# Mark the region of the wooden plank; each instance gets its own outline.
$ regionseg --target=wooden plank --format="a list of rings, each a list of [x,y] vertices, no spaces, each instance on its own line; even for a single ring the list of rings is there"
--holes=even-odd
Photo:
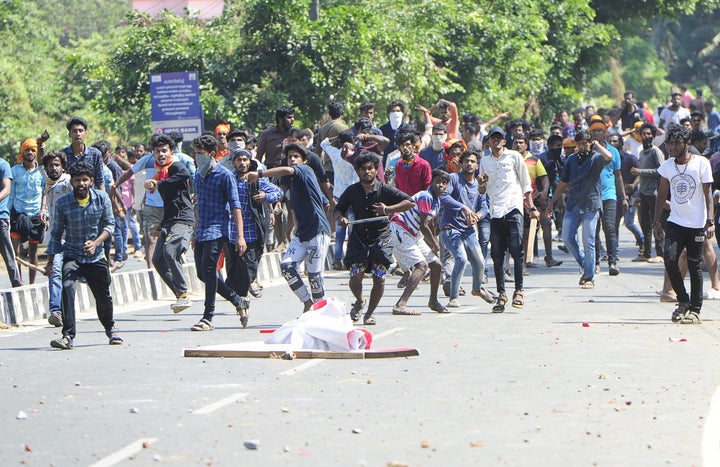
[[[340,352],[306,349],[301,349],[293,350],[296,359],[337,359],[394,358],[414,356],[419,356],[419,351],[414,348],[392,348],[390,349],[376,349]],[[247,348],[239,348],[235,345],[224,348],[217,346],[210,348],[184,349],[184,357],[191,357],[216,358],[222,357],[225,358],[281,358],[286,351],[274,349],[263,349],[252,345]]]
[[[525,257],[525,262],[528,263],[532,262],[534,257],[534,248],[537,229],[537,225],[538,221],[536,218],[531,218],[530,221],[528,233],[527,249]]]

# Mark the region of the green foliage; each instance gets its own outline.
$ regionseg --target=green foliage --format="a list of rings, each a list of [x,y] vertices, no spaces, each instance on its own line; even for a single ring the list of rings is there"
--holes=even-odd
[[[631,2],[585,0],[492,1],[488,0],[321,0],[319,19],[309,20],[311,0],[226,0],[224,14],[207,22],[166,12],[155,18],[130,11],[126,0],[76,0],[72,5],[48,0],[0,0],[0,31],[4,39],[0,76],[0,101],[6,110],[0,117],[0,155],[13,158],[20,141],[47,128],[51,131],[50,148],[68,144],[64,122],[70,115],[81,115],[91,123],[91,139],[105,138],[113,142],[147,139],[150,133],[149,73],[198,70],[201,81],[201,97],[207,129],[223,119],[258,132],[271,122],[277,105],[295,105],[297,126],[312,126],[323,118],[327,101],[333,97],[346,103],[347,120],[353,120],[360,102],[368,99],[376,104],[378,123],[383,123],[385,106],[394,99],[430,106],[441,96],[457,102],[462,112],[475,113],[486,119],[508,109],[515,118],[527,107],[530,117],[547,126],[556,110],[592,102],[599,106],[615,103],[619,87],[634,89],[640,98],[656,103],[664,99],[671,81],[719,90],[720,36],[720,0],[650,0],[639,7]]]

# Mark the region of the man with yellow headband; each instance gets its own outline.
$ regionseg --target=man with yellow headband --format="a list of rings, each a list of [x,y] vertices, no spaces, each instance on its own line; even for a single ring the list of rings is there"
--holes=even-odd
[[[643,126],[644,121],[638,121],[634,123],[633,128],[631,132],[622,132],[628,136],[623,140],[623,150],[628,153],[638,158],[640,152],[643,148],[642,140],[642,136],[639,129]]]

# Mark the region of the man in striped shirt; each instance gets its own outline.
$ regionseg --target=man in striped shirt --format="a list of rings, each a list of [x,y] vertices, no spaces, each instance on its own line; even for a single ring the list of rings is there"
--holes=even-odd
[[[421,191],[412,196],[415,206],[408,210],[397,214],[392,217],[390,227],[391,234],[390,241],[394,255],[401,267],[406,270],[413,269],[403,293],[393,308],[393,315],[417,315],[421,312],[406,307],[407,302],[428,269],[430,269],[430,298],[427,306],[432,310],[442,313],[449,312],[437,299],[441,273],[441,264],[437,257],[440,247],[432,231],[430,224],[437,214],[440,206],[439,199],[446,191],[450,178],[448,173],[439,169],[432,171],[432,181],[429,189]]]

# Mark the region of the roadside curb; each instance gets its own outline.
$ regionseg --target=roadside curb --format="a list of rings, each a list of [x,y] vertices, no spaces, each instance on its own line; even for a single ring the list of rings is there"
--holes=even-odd
[[[131,271],[112,273],[111,293],[114,306],[123,306],[141,302],[175,298],[173,294],[153,268]],[[25,322],[47,318],[49,298],[47,283],[36,284],[0,290],[0,323],[10,325],[19,325]],[[258,270],[258,280],[262,282],[281,277],[280,263],[283,253],[270,252],[262,255]],[[78,313],[95,313],[95,301],[86,283],[79,283],[77,288],[76,309]],[[190,292],[202,292],[205,288],[198,278],[194,263],[187,263],[183,265]]]

